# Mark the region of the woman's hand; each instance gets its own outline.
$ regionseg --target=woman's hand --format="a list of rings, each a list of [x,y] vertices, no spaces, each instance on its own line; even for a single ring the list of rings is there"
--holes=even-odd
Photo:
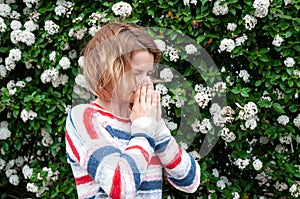
[[[153,122],[157,123],[161,118],[160,96],[159,92],[154,90],[154,87],[152,82],[148,81],[149,82],[143,82],[143,84],[139,87],[135,93],[134,98],[134,102],[130,118],[132,122],[139,118],[148,118],[153,120],[152,124]]]

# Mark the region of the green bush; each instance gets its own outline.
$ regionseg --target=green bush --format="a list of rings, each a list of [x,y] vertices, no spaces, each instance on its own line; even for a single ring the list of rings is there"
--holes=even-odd
[[[168,88],[164,96],[164,107],[168,125],[182,146],[200,161],[201,169],[201,185],[195,194],[186,194],[176,190],[165,182],[163,193],[164,198],[295,198],[300,196],[300,152],[298,148],[300,141],[300,113],[299,109],[300,77],[300,20],[299,16],[300,2],[296,0],[225,0],[221,1],[195,0],[161,0],[155,1],[143,0],[128,2],[133,10],[126,13],[117,13],[113,6],[118,1],[69,1],[59,0],[55,2],[27,0],[0,0],[0,84],[1,88],[0,115],[0,188],[1,198],[36,198],[76,198],[76,188],[71,169],[67,163],[65,152],[64,129],[66,114],[72,105],[92,98],[80,84],[81,53],[86,43],[97,29],[109,21],[119,20],[136,23],[144,27],[150,27],[149,32],[159,43],[167,45],[163,52],[162,67],[158,67],[158,75],[173,75],[173,81],[165,84]],[[201,154],[201,146],[212,144],[207,153]],[[200,56],[207,52],[211,59],[205,59]],[[173,69],[160,73],[165,68]]]

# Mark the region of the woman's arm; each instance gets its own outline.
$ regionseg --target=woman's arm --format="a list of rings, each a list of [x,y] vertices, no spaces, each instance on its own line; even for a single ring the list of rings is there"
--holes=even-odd
[[[88,174],[92,177],[111,198],[134,198],[143,178],[143,174],[147,169],[153,153],[155,144],[151,133],[152,129],[150,128],[146,129],[136,128],[133,124],[131,137],[128,146],[123,150],[117,145],[112,142],[108,132],[102,127],[96,119],[96,110],[91,105],[78,105],[71,110],[67,118],[66,125],[66,132],[67,154],[70,162],[76,162],[82,167],[87,170]]]
[[[156,141],[155,152],[159,158],[163,165],[166,171],[168,181],[176,188],[180,190],[185,192],[192,193],[196,191],[200,183],[200,168],[198,163],[195,159],[179,146],[175,139],[171,134],[169,129],[166,126],[162,118],[159,123],[155,139]]]

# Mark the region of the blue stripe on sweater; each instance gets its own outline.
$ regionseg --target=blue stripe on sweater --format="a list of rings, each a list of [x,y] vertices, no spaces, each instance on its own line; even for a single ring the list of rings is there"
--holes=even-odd
[[[115,153],[119,153],[121,152],[118,148],[111,146],[105,146],[95,151],[90,157],[88,161],[87,170],[90,175],[95,179],[96,172],[99,165],[103,159],[105,157],[111,154]]]
[[[116,137],[116,138],[125,140],[129,140],[130,136],[130,133],[129,133],[125,131],[120,130],[115,128],[113,128],[109,125],[108,125],[104,128],[108,131],[112,137]]]
[[[155,152],[158,153],[162,153],[164,150],[165,152],[165,150],[171,139],[170,138],[166,140],[161,143],[157,144],[155,147]]]
[[[193,156],[189,155],[191,163],[191,166],[189,171],[187,175],[187,176],[182,179],[178,179],[172,178],[170,176],[169,180],[170,180],[175,184],[179,186],[188,186],[192,184],[194,180],[196,173],[196,165],[195,160],[191,157]]]
[[[156,190],[160,189],[161,191],[162,187],[162,180],[154,180],[152,181],[143,181],[140,186],[139,189],[139,190],[146,191]]]
[[[135,133],[131,135],[131,138],[138,137],[143,137],[147,139],[151,147],[154,149],[155,145],[155,140],[151,137],[148,135],[144,133]]]
[[[136,163],[135,163],[134,159],[127,154],[123,154],[122,153],[121,158],[123,158],[127,161],[130,166],[132,170],[135,184],[136,190],[137,190],[141,182],[140,172],[138,168]]]

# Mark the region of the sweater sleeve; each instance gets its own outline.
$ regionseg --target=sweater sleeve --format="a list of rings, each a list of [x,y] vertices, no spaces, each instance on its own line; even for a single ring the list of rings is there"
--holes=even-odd
[[[97,113],[93,107],[89,105],[76,105],[69,113],[66,122],[66,149],[69,162],[78,164],[88,172],[89,174],[111,198],[135,198],[135,195],[143,179],[143,175],[147,169],[154,151],[154,139],[147,134],[140,132],[132,132],[128,145],[125,149],[121,149],[118,145],[114,143],[106,130],[95,117]]]
[[[167,180],[176,188],[187,193],[191,193],[195,192],[200,184],[200,168],[198,162],[189,154],[179,146],[175,139],[171,134],[169,129],[166,126],[162,119],[158,126],[156,140],[155,152],[159,158],[164,167],[166,171],[167,176]]]

